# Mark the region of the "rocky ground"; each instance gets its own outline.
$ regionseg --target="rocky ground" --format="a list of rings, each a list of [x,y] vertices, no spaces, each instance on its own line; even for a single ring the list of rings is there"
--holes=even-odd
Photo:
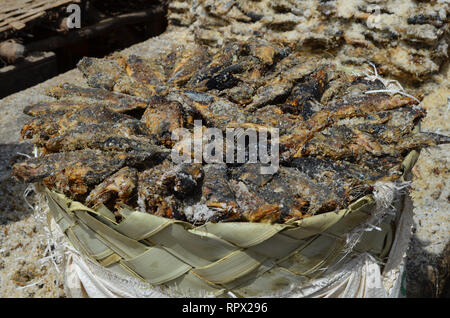
[[[414,218],[413,235],[408,251],[406,268],[408,288],[407,292],[410,297],[450,297],[450,184],[449,180],[450,170],[450,145],[442,145],[444,146],[423,150],[413,171],[414,181],[411,190],[411,196],[414,202]],[[427,111],[427,116],[422,124],[422,130],[437,132],[450,135],[450,71],[447,64],[442,70],[440,74],[435,77],[436,83],[423,100],[423,104]]]
[[[32,88],[0,100],[0,207],[0,297],[64,297],[64,292],[60,282],[61,276],[47,257],[52,247],[46,241],[43,217],[29,207],[26,201],[33,205],[34,199],[32,192],[24,198],[26,186],[18,184],[9,177],[9,165],[21,156],[33,153],[29,145],[19,143],[19,131],[27,117],[21,113],[25,106],[47,98],[44,94],[45,88],[66,82],[84,85],[84,80],[76,69]],[[413,172],[414,176],[411,193],[414,203],[414,219],[413,234],[407,254],[406,275],[406,293],[408,297],[449,297],[450,231],[450,185],[448,181],[450,173],[450,144],[423,151]],[[424,97],[422,104],[428,114],[422,125],[422,130],[450,134],[449,110],[450,106],[450,74],[448,64],[437,49],[442,39],[440,22],[428,20],[436,24],[436,40],[419,39],[430,42],[426,49],[420,51],[425,62],[428,57],[433,62],[434,72],[424,74],[428,78],[420,83],[407,83],[405,87],[409,93]],[[200,21],[190,28],[172,26],[170,32],[139,44],[125,51],[145,56],[163,50],[172,45],[185,44],[196,38],[207,39],[211,34],[206,31],[212,22],[203,18],[206,10],[221,12],[225,10],[223,16],[227,15],[226,22],[214,21],[223,27],[224,32],[241,31],[232,28],[231,20],[236,19],[242,23],[243,17],[225,7],[208,7],[208,1],[198,1],[203,7],[196,7],[194,11],[181,8],[172,11],[172,20],[176,20],[174,13],[179,14],[178,19],[187,18]],[[383,44],[372,39],[379,33],[387,35],[393,19],[386,19],[387,26],[363,32],[358,25],[361,19],[367,19],[357,9],[352,15],[343,17],[343,11],[329,8],[337,27],[342,27],[346,38],[339,32],[332,34],[344,39],[341,49],[328,54],[339,61],[355,45],[361,49],[358,39],[368,41],[376,46],[376,53],[383,55]],[[398,59],[395,67],[378,65],[387,75],[402,79],[415,72],[414,65],[407,59]],[[407,37],[408,28],[398,29],[399,39],[397,45],[389,47],[392,52],[407,52],[415,47]],[[400,24],[404,26],[405,21],[420,8],[414,7],[411,12],[392,8],[396,1],[378,1],[382,3],[391,3],[381,12],[388,15],[397,15],[402,17]],[[317,39],[321,23],[311,24],[311,39],[305,38],[303,43],[321,43],[328,46],[329,41]],[[272,9],[278,11],[277,20],[287,16],[306,26],[305,17],[296,19],[302,10],[289,13],[278,7]],[[433,6],[426,9],[440,18],[448,10],[438,1],[432,1]],[[258,19],[264,28],[278,23],[269,23],[264,19]],[[282,31],[287,36],[293,36],[293,29]],[[307,32],[301,27],[296,27],[298,32]],[[328,11],[321,7],[320,15]],[[346,23],[339,23],[340,18],[346,19]],[[313,16],[316,11],[315,6],[310,12]],[[311,6],[317,2],[310,0]],[[412,34],[411,39],[419,36]],[[330,1],[329,6],[337,1]]]

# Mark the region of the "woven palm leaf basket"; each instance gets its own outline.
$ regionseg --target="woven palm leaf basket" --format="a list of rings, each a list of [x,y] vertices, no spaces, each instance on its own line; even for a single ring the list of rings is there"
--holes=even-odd
[[[399,251],[400,229],[406,196],[396,184],[380,183],[375,186],[374,194],[365,196],[339,212],[329,212],[286,224],[240,223],[208,223],[197,227],[191,224],[136,211],[124,206],[120,212],[124,219],[118,224],[115,220],[114,215],[104,206],[96,210],[91,209],[43,186],[37,186],[47,199],[51,222],[58,233],[63,233],[70,246],[69,250],[76,259],[75,263],[66,268],[66,286],[69,296],[78,297],[206,297],[271,297],[275,296],[296,297],[306,296],[357,297],[372,297],[397,296],[401,281],[401,272],[399,268],[404,250]],[[413,150],[403,161],[404,174],[400,180],[405,182],[419,154]]]

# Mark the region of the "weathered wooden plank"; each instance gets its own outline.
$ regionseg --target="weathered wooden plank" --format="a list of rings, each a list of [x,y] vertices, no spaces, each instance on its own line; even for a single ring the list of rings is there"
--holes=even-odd
[[[10,65],[0,69],[0,99],[6,96],[46,80],[58,74],[56,55],[51,52],[41,52],[27,57],[21,62],[15,65]]]
[[[53,9],[66,4],[76,2],[80,2],[80,0],[61,0],[57,1],[47,0],[21,0],[17,1],[2,1],[0,4],[0,32],[6,31],[10,29],[22,29],[27,23],[44,15],[47,10]]]
[[[1,11],[2,9],[0,8],[0,20],[5,20],[10,17],[17,16],[17,15],[29,13],[31,11],[41,10],[42,11],[61,6],[70,2],[79,2],[79,0],[72,1],[70,0],[61,0],[57,1],[43,0],[34,0],[27,4],[25,4],[21,7],[13,10],[7,9],[7,11]]]

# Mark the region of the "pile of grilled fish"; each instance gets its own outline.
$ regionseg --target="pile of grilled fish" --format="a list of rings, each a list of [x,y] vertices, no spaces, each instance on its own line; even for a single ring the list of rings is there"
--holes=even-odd
[[[402,161],[410,151],[449,142],[449,137],[417,131],[416,126],[425,113],[414,98],[405,94],[392,94],[378,77],[349,72],[325,60],[279,44],[255,40],[226,43],[216,51],[203,46],[179,47],[169,53],[148,58],[115,54],[104,59],[84,58],[77,66],[86,78],[89,88],[66,84],[48,90],[55,101],[30,105],[23,112],[32,117],[21,132],[23,139],[31,139],[38,150],[38,156],[14,165],[13,174],[23,182],[38,182],[92,208],[106,206],[120,218],[120,208],[126,206],[159,216],[187,221],[193,223],[237,221],[279,223],[345,208],[350,203],[372,192],[376,181],[396,181],[402,174]],[[179,127],[193,130],[195,120],[202,120],[204,127],[215,127],[225,132],[227,128],[277,128],[279,132],[280,167],[274,174],[261,174],[259,163],[190,163],[176,164],[171,160],[172,132]]]

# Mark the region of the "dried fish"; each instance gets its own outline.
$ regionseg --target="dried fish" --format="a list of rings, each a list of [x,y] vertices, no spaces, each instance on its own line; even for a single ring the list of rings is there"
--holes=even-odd
[[[177,102],[167,102],[163,103],[159,103],[157,107],[148,107],[144,113],[141,120],[146,126],[150,134],[154,135],[158,139],[160,143],[170,147],[174,145],[173,139],[171,139],[173,131],[179,128],[183,128],[185,125],[185,117],[182,106]]]
[[[89,86],[96,88],[101,88],[109,90],[113,90],[114,86],[121,76],[123,76],[124,70],[123,63],[121,60],[111,59],[83,58],[77,65],[78,69],[82,72],[87,79]]]
[[[33,139],[36,144],[43,145],[47,140],[61,135],[68,131],[72,130],[76,128],[92,124],[108,123],[112,125],[118,123],[131,119],[132,117],[114,112],[105,107],[83,107],[83,108],[67,110],[60,110],[51,112],[45,115],[41,115],[33,118],[23,127],[21,134],[23,139]]]
[[[69,151],[87,149],[97,149],[105,151],[134,152],[150,153],[162,155],[170,151],[155,144],[157,140],[153,140],[147,131],[145,126],[139,121],[130,119],[121,123],[117,123],[112,125],[107,123],[97,124],[83,125],[67,131],[55,137],[50,138],[44,145],[46,151],[51,152]]]
[[[56,112],[62,114],[72,111],[77,110],[84,108],[89,107],[87,104],[82,102],[66,101],[62,101],[50,102],[43,102],[31,105],[25,107],[23,112],[27,115],[35,117],[42,116],[46,116],[52,113]]]
[[[337,193],[333,193],[326,185],[314,182],[308,175],[295,168],[285,167],[280,167],[279,171],[273,175],[260,175],[260,165],[247,164],[232,171],[231,178],[236,181],[234,188],[237,192],[238,201],[246,208],[246,219],[253,221],[266,221],[273,222],[295,218],[301,218],[305,215],[312,215],[316,213],[333,211],[344,205],[343,199],[338,197]],[[258,202],[256,210],[248,209],[249,203],[254,200]]]
[[[145,86],[152,95],[160,94],[163,93],[166,88],[164,84],[165,78],[165,72],[162,64],[153,63],[140,57],[134,55],[130,55],[126,61],[126,71],[129,77],[138,83]]]
[[[135,166],[143,163],[150,158],[142,153],[135,154],[112,152],[106,153],[96,150],[83,150],[78,151],[50,154],[36,158],[29,159],[25,162],[14,165],[13,169],[13,173],[16,177],[24,182],[32,182],[41,181],[48,187],[66,194],[75,199],[83,198],[95,186],[101,183],[106,178],[125,166]]]
[[[103,204],[112,210],[116,210],[118,205],[121,203],[126,204],[133,204],[132,199],[137,197],[135,193],[137,189],[137,170],[129,167],[124,167],[101,183],[94,188],[86,199],[86,203],[94,208],[95,208]]]
[[[54,87],[48,90],[48,94],[59,99],[63,103],[65,101],[72,102],[78,102],[83,105],[93,105],[104,106],[115,112],[121,113],[125,113],[141,109],[146,109],[149,104],[153,102],[151,99],[146,99],[110,91],[103,88],[86,88],[64,83],[61,87]],[[35,114],[29,114],[35,116],[41,114],[39,113]]]
[[[171,162],[166,160],[161,164],[146,170],[138,174],[139,181],[138,186],[138,203],[141,210],[156,215],[168,218],[183,219],[184,217],[181,205],[181,200],[178,199],[174,193],[174,185],[169,182],[163,182],[166,180],[172,180],[165,174],[174,167]]]
[[[376,181],[396,181],[402,174],[402,161],[410,151],[450,142],[450,137],[420,131],[417,124],[426,115],[414,98],[402,92],[395,94],[379,76],[362,75],[300,50],[259,39],[232,41],[218,47],[200,46],[178,47],[167,53],[148,57],[113,55],[105,59],[85,58],[77,65],[91,87],[87,88],[67,84],[48,90],[57,101],[39,103],[25,108],[25,113],[33,117],[22,129],[22,138],[32,140],[39,149],[40,156],[15,165],[12,173],[23,182],[40,182],[94,208],[104,205],[117,212],[122,204],[159,216],[187,221],[197,225],[207,222],[243,221],[272,223],[305,218],[315,214],[336,211],[373,191]],[[277,129],[279,133],[280,167],[271,174],[261,174],[262,163],[212,163],[206,162],[175,164],[169,156],[172,148],[181,146],[172,139],[172,133],[181,128],[192,132],[196,119],[202,119],[202,129],[213,127],[225,133],[228,128]],[[244,4],[227,6],[212,6],[207,9],[252,20],[258,18]],[[235,150],[250,159],[250,145],[246,144],[245,149]],[[283,28],[283,21],[275,21],[267,28]],[[204,147],[209,141],[205,135],[199,141]],[[223,144],[224,157],[228,145]]]
[[[198,70],[198,69],[203,67],[210,62],[210,56],[206,48],[202,47],[197,47],[192,50],[186,50],[182,49],[178,51],[173,54],[169,54],[168,58],[169,62],[167,65],[173,64],[172,68],[166,67],[170,69],[170,73],[167,76],[167,83],[171,85],[182,86],[186,84]]]

